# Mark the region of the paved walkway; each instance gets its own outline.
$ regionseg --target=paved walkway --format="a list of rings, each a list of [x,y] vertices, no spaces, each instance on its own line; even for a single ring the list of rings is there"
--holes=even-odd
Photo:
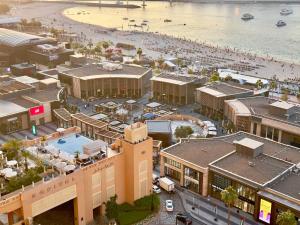
[[[182,200],[185,211],[190,213],[193,218],[204,223],[208,225],[227,225],[228,210],[224,203],[215,199],[211,199],[200,196],[186,190],[178,191],[180,196]],[[241,211],[237,212],[237,208],[231,208],[231,225],[240,225],[242,217],[246,219],[245,220],[244,225],[262,225],[262,224],[254,220],[251,215],[248,214]],[[217,206],[217,214],[216,216],[215,209],[216,204]]]
[[[34,138],[50,134],[56,131],[57,128],[55,124],[53,123],[48,123],[44,125],[37,126],[37,136],[35,136],[32,134],[30,129],[20,131],[16,132],[6,135],[0,135],[0,145],[1,145],[9,140],[14,139],[20,139],[18,140],[27,139],[34,139]]]

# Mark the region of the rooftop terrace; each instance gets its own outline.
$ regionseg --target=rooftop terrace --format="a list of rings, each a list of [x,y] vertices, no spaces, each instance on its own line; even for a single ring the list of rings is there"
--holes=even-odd
[[[63,74],[84,79],[89,79],[117,77],[132,78],[139,78],[143,76],[149,69],[138,66],[132,65],[127,65],[123,64],[115,67],[114,68],[115,64],[111,64],[112,69],[108,68],[110,67],[105,67],[106,64],[90,64],[82,67],[71,69],[63,72]]]
[[[201,87],[196,90],[207,93],[216,97],[223,97],[227,96],[240,94],[245,93],[253,93],[253,91],[248,89],[243,88],[225,83],[221,82],[216,83],[212,84],[211,84],[204,87]]]
[[[192,75],[182,75],[171,73],[161,73],[161,74],[157,76],[153,76],[151,79],[152,81],[156,81],[168,83],[179,85],[183,85],[194,82],[198,80],[204,79],[202,78],[204,77],[200,77]]]

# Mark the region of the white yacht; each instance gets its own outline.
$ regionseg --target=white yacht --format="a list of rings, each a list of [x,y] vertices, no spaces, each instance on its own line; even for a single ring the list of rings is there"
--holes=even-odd
[[[241,18],[242,20],[246,20],[245,21],[254,19],[254,16],[248,13],[246,13],[244,14],[243,15]]]
[[[282,9],[280,12],[281,15],[289,15],[293,13],[293,10],[291,9]]]
[[[285,22],[281,20],[279,20],[276,24],[277,27],[282,27],[287,25],[286,22]]]

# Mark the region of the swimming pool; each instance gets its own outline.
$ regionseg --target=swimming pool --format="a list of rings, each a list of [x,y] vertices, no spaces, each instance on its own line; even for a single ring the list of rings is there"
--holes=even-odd
[[[61,138],[59,138],[54,140],[48,141],[48,145],[51,145],[60,150],[68,153],[73,155],[74,153],[78,151],[81,153],[83,152],[83,145],[87,144],[92,142],[92,140],[88,138],[81,135],[72,134]],[[60,139],[64,141],[59,142]]]

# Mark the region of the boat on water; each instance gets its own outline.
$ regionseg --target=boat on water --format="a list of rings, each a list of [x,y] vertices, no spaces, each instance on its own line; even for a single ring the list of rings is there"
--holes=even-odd
[[[286,22],[285,22],[281,20],[279,20],[276,24],[277,27],[282,27],[287,25]]]
[[[293,10],[291,9],[282,9],[280,12],[281,15],[289,15],[293,13]]]
[[[254,19],[254,16],[248,13],[247,13],[243,14],[244,15],[240,18],[245,21],[246,21]]]
[[[173,21],[169,19],[165,19],[164,21],[165,23],[170,22],[171,22]]]

